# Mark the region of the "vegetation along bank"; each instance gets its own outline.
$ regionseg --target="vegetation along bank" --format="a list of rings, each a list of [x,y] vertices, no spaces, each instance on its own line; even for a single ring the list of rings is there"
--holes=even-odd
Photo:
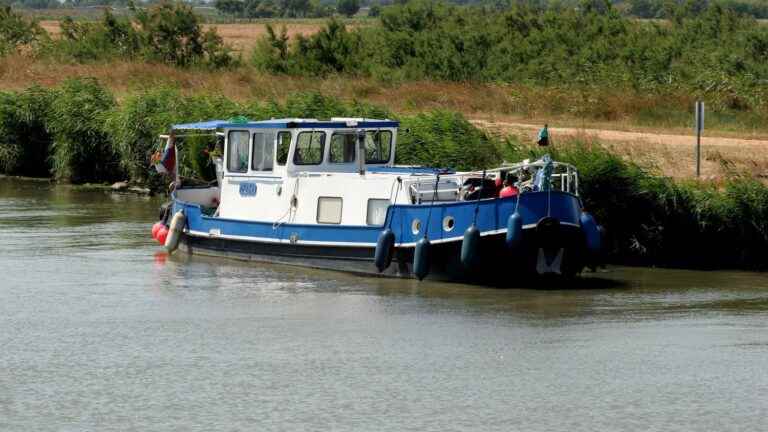
[[[543,154],[542,150],[524,144],[513,138],[501,139],[476,128],[459,113],[438,110],[416,115],[398,115],[380,107],[358,102],[347,102],[315,93],[290,95],[285,102],[255,100],[241,103],[219,96],[200,95],[184,96],[177,89],[163,88],[132,94],[118,103],[109,91],[94,80],[70,80],[58,88],[32,87],[24,91],[0,93],[0,173],[29,176],[52,175],[61,180],[76,182],[108,182],[126,179],[161,189],[166,182],[149,167],[151,154],[161,146],[156,137],[173,123],[240,116],[256,119],[275,117],[307,117],[326,118],[337,115],[397,118],[401,121],[403,132],[398,143],[398,163],[456,167],[460,169],[478,169]],[[768,188],[756,179],[736,176],[719,182],[674,181],[615,155],[596,142],[575,140],[560,143],[550,151],[555,158],[575,164],[581,173],[581,189],[585,204],[609,230],[614,262],[704,268],[732,268],[765,269],[764,251],[768,248]],[[212,145],[210,141],[189,140],[182,143],[181,172],[186,179],[208,180],[213,178]]]
[[[626,17],[602,2],[586,2],[579,8],[513,6],[499,11],[416,0],[383,8],[376,24],[349,29],[342,21],[330,21],[312,35],[289,37],[274,27],[251,53],[235,54],[213,29],[204,30],[198,17],[185,4],[164,3],[119,17],[107,13],[97,22],[63,21],[61,37],[53,38],[11,8],[0,9],[0,52],[8,59],[53,70],[119,70],[115,65],[130,65],[131,71],[141,71],[125,84],[87,78],[57,80],[54,86],[21,85],[0,94],[0,174],[53,177],[75,183],[125,180],[162,189],[164,181],[149,169],[150,156],[158,147],[157,135],[176,122],[244,116],[248,118],[358,116],[398,118],[409,132],[402,134],[398,162],[476,169],[541,154],[513,137],[499,138],[475,127],[459,112],[433,108],[445,105],[441,90],[452,83],[480,90],[472,105],[478,110],[502,108],[512,114],[559,116],[615,122],[627,117],[674,126],[689,125],[691,102],[698,97],[707,101],[711,121],[739,129],[760,129],[768,111],[766,99],[768,28],[729,8],[716,5],[675,15],[663,22],[640,22]],[[615,262],[708,268],[766,269],[764,255],[768,242],[768,190],[756,177],[735,172],[714,182],[674,181],[609,151],[597,141],[580,139],[557,141],[553,155],[580,168],[584,203],[608,229]],[[183,147],[182,174],[188,178],[211,179],[210,142],[188,140]],[[365,101],[395,88],[434,88],[435,94],[422,93],[411,105],[394,100]],[[144,79],[156,71],[184,80],[175,85]],[[201,89],[194,83],[208,79],[217,85]],[[270,87],[293,90],[279,95],[267,93]],[[296,91],[305,85],[323,92]]]

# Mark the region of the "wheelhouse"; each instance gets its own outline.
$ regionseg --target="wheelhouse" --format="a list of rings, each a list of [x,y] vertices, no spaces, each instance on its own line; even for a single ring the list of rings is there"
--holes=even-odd
[[[314,119],[279,119],[256,122],[233,123],[224,121],[176,125],[174,129],[215,129],[224,138],[223,165],[220,170],[226,176],[290,176],[306,172],[346,172],[355,173],[370,167],[386,167],[394,165],[398,122],[388,120],[368,120],[360,118],[333,118],[329,121],[321,121]]]

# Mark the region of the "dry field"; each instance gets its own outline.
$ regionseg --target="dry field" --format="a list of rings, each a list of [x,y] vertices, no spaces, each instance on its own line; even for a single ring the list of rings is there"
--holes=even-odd
[[[260,37],[264,36],[266,32],[267,21],[262,22],[221,24],[203,24],[204,29],[215,28],[219,35],[224,39],[225,43],[232,47],[236,51],[248,55]],[[290,37],[292,38],[299,34],[308,35],[312,34],[318,31],[324,24],[324,20],[297,20],[275,21],[268,22],[277,30],[285,26]],[[58,37],[61,32],[58,20],[41,20],[40,25],[53,37]],[[354,23],[349,27],[354,27]]]

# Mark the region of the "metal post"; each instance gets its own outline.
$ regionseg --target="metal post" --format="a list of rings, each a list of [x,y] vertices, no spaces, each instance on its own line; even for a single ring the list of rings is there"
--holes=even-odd
[[[701,144],[701,131],[699,128],[697,131],[696,158],[696,176],[700,178],[700,166]]]
[[[701,141],[701,136],[704,126],[704,103],[700,101],[697,101],[695,107],[695,128],[697,137],[696,146],[696,174],[697,178],[700,177],[700,173]]]

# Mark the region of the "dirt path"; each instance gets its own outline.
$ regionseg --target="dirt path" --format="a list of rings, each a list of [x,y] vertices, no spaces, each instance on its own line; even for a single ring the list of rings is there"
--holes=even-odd
[[[643,141],[653,144],[691,146],[695,143],[695,137],[691,135],[662,134],[643,132],[634,132],[598,129],[593,129],[550,127],[549,132],[555,142],[558,135],[571,137],[588,136],[602,141],[623,142],[639,142]],[[479,127],[489,130],[508,133],[513,132],[528,131],[536,134],[542,126],[522,123],[494,122],[483,120],[472,120],[472,123]],[[702,136],[702,146],[733,147],[739,147],[764,146],[768,152],[768,140],[725,138]]]
[[[607,145],[613,150],[633,160],[659,169],[664,175],[685,178],[695,175],[695,137],[691,135],[682,135],[659,133],[619,131],[615,130],[549,127],[552,143],[557,146],[559,140],[567,140],[580,137],[590,140],[597,140]],[[768,139],[745,139],[702,136],[702,173],[705,177],[714,178],[736,173],[745,173],[762,177],[768,175]],[[523,141],[533,143],[541,125],[521,123],[480,120],[472,120],[473,124],[486,130],[504,135],[514,134],[520,136]]]

